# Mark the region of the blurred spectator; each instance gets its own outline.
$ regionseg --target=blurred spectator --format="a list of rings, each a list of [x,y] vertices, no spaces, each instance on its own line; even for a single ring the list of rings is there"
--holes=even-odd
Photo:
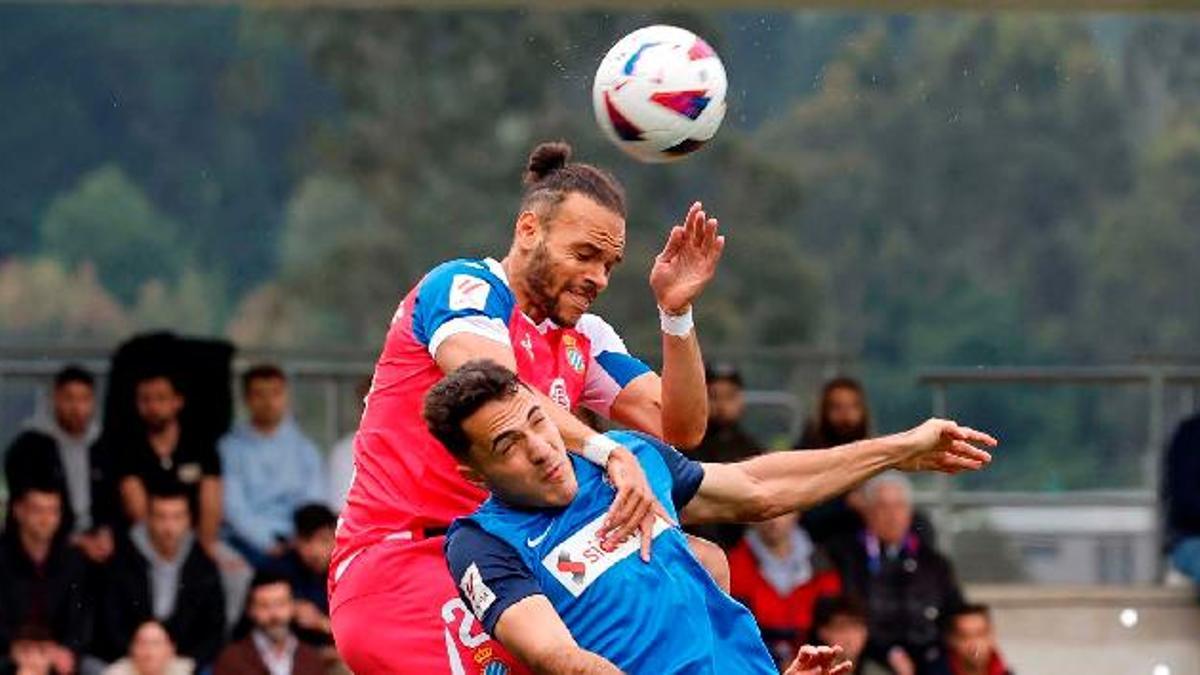
[[[337,442],[330,451],[327,471],[329,478],[330,488],[329,502],[335,512],[340,512],[344,506],[354,474],[354,452],[353,445],[356,432],[352,431]],[[369,376],[361,379],[356,389],[356,393],[361,404],[365,406],[365,401],[371,387],[372,377]]]
[[[135,632],[127,655],[103,671],[103,675],[191,675],[194,671],[194,662],[190,659],[177,656],[175,645],[164,625],[156,620],[149,620],[142,623]]]
[[[989,608],[984,604],[969,604],[961,607],[950,615],[947,625],[947,646],[949,651],[951,675],[1012,675],[998,651]]]
[[[826,382],[822,389],[815,416],[807,421],[797,447],[804,449],[823,449],[858,441],[870,437],[870,415],[865,390],[858,380],[848,377],[837,377]]]
[[[333,646],[327,589],[329,566],[333,548],[336,517],[324,504],[310,504],[298,509],[294,516],[295,535],[289,549],[268,566],[290,583],[296,602],[296,617],[297,635],[304,642],[322,647]]]
[[[831,546],[831,553],[841,573],[844,589],[867,600],[870,632],[868,654],[880,661],[890,661],[888,654],[894,648],[900,647],[915,664],[918,675],[946,672],[946,661],[938,623],[962,605],[962,596],[949,561],[936,551],[930,543],[921,540],[912,530],[913,514],[910,483],[902,473],[888,472],[873,479],[864,487],[866,530],[843,539]]]
[[[163,373],[152,372],[138,376],[135,387],[136,406],[142,425],[141,433],[135,434],[126,441],[129,445],[120,449],[120,491],[125,512],[130,521],[139,524],[147,515],[147,491],[172,492],[183,489],[189,501],[191,513],[196,515],[196,533],[201,544],[212,553],[215,549],[221,516],[221,462],[214,447],[187,433],[180,423],[179,416],[185,404],[184,398],[171,378]]]
[[[1173,567],[1196,583],[1200,583],[1200,413],[1183,421],[1177,429],[1169,445],[1165,459],[1163,478],[1163,496],[1166,515],[1166,540],[1167,550]]]
[[[862,603],[850,596],[820,598],[816,604],[813,618],[812,641],[821,645],[842,647],[845,658],[854,664],[853,675],[892,675],[895,671],[868,656],[865,652],[868,636],[867,615]]]
[[[96,562],[104,562],[113,551],[112,525],[119,511],[108,458],[101,455],[101,448],[95,444],[100,431],[95,420],[95,383],[92,374],[77,366],[67,366],[55,374],[50,413],[41,413],[28,423],[27,430],[15,439],[6,454],[5,469],[10,492],[20,492],[22,481],[48,475],[66,498],[62,527],[73,535],[72,540],[86,556]]]
[[[864,440],[870,436],[870,413],[864,388],[857,380],[849,377],[837,377],[826,382],[822,389],[814,416],[807,421],[801,437],[797,442],[797,447],[803,449],[823,449]],[[815,541],[824,544],[837,537],[859,531],[863,527],[861,495],[857,490],[846,494],[817,506],[804,513],[803,524]]]
[[[698,461],[727,463],[740,461],[758,454],[762,447],[740,424],[745,408],[743,381],[741,375],[736,368],[729,364],[716,364],[706,370],[709,417],[705,434],[700,444],[687,455]],[[734,546],[741,538],[746,526],[738,524],[712,524],[688,527],[689,533],[710,540],[727,550]]]
[[[743,539],[729,554],[731,577],[731,594],[740,601],[752,612],[777,663],[784,667],[794,659],[799,648],[807,640],[812,624],[812,613],[816,601],[823,596],[836,596],[841,590],[840,580],[827,556],[815,546],[807,534],[798,525],[799,513],[792,512],[751,526]]]
[[[58,535],[64,512],[64,496],[52,482],[42,484],[24,483],[13,497],[13,527],[0,536],[0,672],[37,672],[65,674],[75,672],[79,653],[87,639],[86,635],[92,602],[86,591],[86,564],[82,556]]]
[[[273,365],[260,365],[249,369],[242,377],[243,393],[250,419],[237,425],[218,442],[224,474],[224,511],[230,542],[257,568],[270,557],[282,554],[293,532],[292,515],[303,504],[325,501],[327,489],[321,459],[315,444],[305,436],[289,413],[287,379],[282,370]]]
[[[246,612],[251,626],[250,635],[229,645],[222,651],[213,671],[214,675],[315,675],[326,672],[321,656],[314,648],[299,641],[290,627],[296,615],[291,586],[285,578],[271,572],[259,572],[251,583]]]
[[[134,526],[126,544],[120,547],[109,571],[98,627],[101,637],[98,653],[111,660],[126,651],[137,628],[150,619],[161,621],[172,637],[180,654],[193,659],[201,667],[212,662],[223,640],[225,631],[225,603],[219,574],[215,563],[197,543],[192,530],[188,496],[182,487],[169,485],[150,491],[148,513],[144,523]]]

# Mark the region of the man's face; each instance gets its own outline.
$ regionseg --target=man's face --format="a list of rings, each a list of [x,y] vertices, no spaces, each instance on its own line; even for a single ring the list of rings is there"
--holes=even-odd
[[[955,619],[953,628],[950,632],[948,641],[951,651],[963,662],[978,667],[986,666],[991,660],[994,647],[994,636],[989,618],[984,614],[978,613],[960,615]]]
[[[298,554],[306,567],[315,572],[324,574],[328,570],[335,541],[334,528],[320,528],[309,537],[297,537],[295,546]]]
[[[891,483],[883,483],[876,488],[873,499],[868,500],[866,518],[868,527],[884,544],[893,545],[900,543],[911,527],[913,514],[911,502],[905,490],[899,485]]]
[[[845,658],[854,662],[858,662],[866,643],[868,633],[866,624],[859,618],[847,615],[837,615],[827,625],[818,630],[818,638],[827,645],[834,646],[842,646]]]
[[[157,377],[141,381],[136,387],[136,402],[139,415],[148,430],[153,433],[160,432],[176,419],[183,406],[183,398],[175,389],[170,380],[164,377]]]
[[[130,649],[130,657],[136,667],[137,672],[146,675],[158,675],[167,673],[167,667],[175,656],[175,649],[165,629],[157,623],[149,622],[142,625],[135,634]]]
[[[190,528],[190,517],[188,501],[181,497],[152,497],[149,501],[147,520],[147,532],[154,548],[160,552],[173,554],[179,547],[184,537]]]
[[[483,479],[491,491],[511,504],[532,507],[560,507],[569,504],[578,490],[578,484],[561,435],[556,426],[527,391],[522,388],[515,394],[486,404],[463,422],[463,430],[472,443],[470,471]]]
[[[739,421],[744,411],[744,398],[742,388],[732,381],[726,380],[717,380],[708,384],[709,417],[712,421],[721,425],[728,425]]]
[[[262,631],[273,641],[282,642],[288,636],[294,615],[293,597],[290,586],[284,582],[262,586],[251,590],[251,601],[248,608],[248,613],[255,627]]]
[[[45,543],[51,540],[60,526],[62,517],[62,501],[60,495],[54,492],[45,492],[34,490],[28,492],[14,504],[14,517],[21,532],[27,537],[38,543]]]
[[[826,400],[826,414],[829,425],[840,435],[848,435],[862,427],[865,416],[865,410],[862,398],[858,392],[852,389],[844,387],[840,387],[831,390],[828,394]]]
[[[799,516],[798,512],[790,512],[765,521],[752,524],[751,528],[757,532],[763,543],[770,547],[782,545],[789,540],[793,532],[797,527]]]
[[[91,420],[95,408],[94,392],[92,387],[82,382],[72,381],[63,384],[55,389],[53,396],[53,403],[55,418],[59,426],[70,435],[77,436],[82,434],[87,428]]]
[[[246,387],[245,400],[251,421],[256,427],[272,429],[280,424],[286,414],[288,407],[288,392],[286,383],[283,379],[274,377],[263,377],[251,380]]]
[[[570,193],[546,219],[539,219],[538,225],[527,233],[518,232],[523,244],[531,248],[527,265],[520,273],[524,285],[529,291],[533,305],[526,313],[543,314],[561,326],[573,326],[608,284],[610,273],[623,256],[625,237],[625,220],[620,216],[580,193]]]

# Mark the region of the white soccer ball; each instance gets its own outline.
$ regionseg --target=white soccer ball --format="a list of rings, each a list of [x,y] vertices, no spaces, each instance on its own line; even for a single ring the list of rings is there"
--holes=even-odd
[[[604,57],[596,73],[593,88],[594,111],[600,127],[618,147],[638,160],[655,163],[674,161],[700,148],[715,135],[725,115],[727,82],[724,66],[714,51],[705,41],[686,29],[664,25],[654,25],[634,31],[617,42]]]

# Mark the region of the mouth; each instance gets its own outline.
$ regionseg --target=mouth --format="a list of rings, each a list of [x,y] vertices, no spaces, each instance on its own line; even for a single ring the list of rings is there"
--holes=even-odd
[[[564,463],[560,461],[543,474],[543,478],[544,482],[553,484],[562,482],[565,476]]]

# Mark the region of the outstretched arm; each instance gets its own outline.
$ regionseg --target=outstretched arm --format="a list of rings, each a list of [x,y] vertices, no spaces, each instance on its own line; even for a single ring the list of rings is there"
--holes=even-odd
[[[997,441],[990,436],[947,420],[932,419],[917,427],[902,433],[858,442],[829,449],[772,453],[734,464],[704,464],[704,477],[696,494],[680,514],[687,523],[720,522],[741,522],[765,520],[790,511],[805,509],[841,494],[884,470],[897,468],[908,471],[930,470],[951,473],[980,469],[990,461],[991,454],[975,446],[993,447]]]
[[[506,609],[497,621],[494,633],[501,644],[535,673],[547,675],[605,675],[622,673],[619,669],[603,657],[580,648],[545,595],[531,595],[517,602]]]
[[[703,439],[707,421],[707,393],[701,349],[692,320],[692,306],[714,275],[724,247],[725,237],[718,235],[718,220],[709,217],[697,201],[690,208],[683,224],[672,228],[664,248],[656,258],[650,276],[650,283],[661,313],[663,360],[662,377],[650,372],[639,377],[624,388],[613,403],[610,417],[622,424],[658,437],[671,445],[684,449],[695,447]]]

